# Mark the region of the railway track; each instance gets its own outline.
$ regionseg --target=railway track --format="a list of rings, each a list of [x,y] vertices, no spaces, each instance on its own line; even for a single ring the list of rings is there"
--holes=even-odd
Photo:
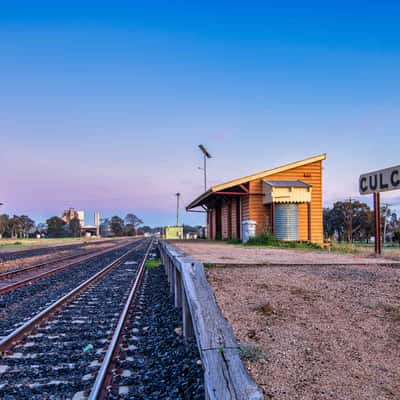
[[[99,257],[123,247],[128,243],[124,242],[107,249],[90,251],[83,254],[76,254],[45,261],[43,262],[17,269],[4,272],[0,274],[0,295],[4,295],[6,293],[45,277],[68,268],[78,265],[94,258]]]
[[[3,354],[0,364],[0,398],[15,399],[84,399],[90,394],[91,398],[94,388],[103,388],[109,367],[115,351],[120,342],[120,335],[131,306],[141,286],[145,271],[145,261],[153,244],[146,240],[122,255],[48,307],[27,321],[0,341],[0,350]]]
[[[0,262],[10,261],[24,257],[38,256],[54,254],[60,251],[71,250],[81,250],[90,245],[96,244],[111,243],[115,243],[116,241],[112,239],[105,240],[101,240],[73,243],[64,244],[48,246],[35,246],[30,248],[24,249],[20,249],[12,251],[8,251],[0,250]]]
[[[157,400],[161,399],[172,400],[201,400],[205,398],[203,382],[203,371],[195,339],[184,339],[182,333],[182,327],[181,315],[175,307],[163,268],[153,268],[145,271],[142,277],[141,285],[137,289],[125,314],[121,314],[119,323],[97,376],[88,398],[90,400],[105,400],[136,399]]]

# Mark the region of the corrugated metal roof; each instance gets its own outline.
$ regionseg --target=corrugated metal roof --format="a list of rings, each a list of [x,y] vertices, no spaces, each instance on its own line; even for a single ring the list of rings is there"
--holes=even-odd
[[[299,180],[293,181],[286,181],[282,180],[278,181],[274,181],[264,180],[265,183],[271,186],[276,187],[311,187],[311,185],[305,182]]]

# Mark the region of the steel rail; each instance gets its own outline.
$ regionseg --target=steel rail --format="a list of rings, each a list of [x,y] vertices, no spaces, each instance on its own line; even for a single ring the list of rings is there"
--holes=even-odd
[[[0,353],[4,352],[14,345],[17,341],[28,334],[45,319],[56,313],[63,305],[69,301],[73,300],[76,296],[90,285],[101,279],[107,273],[121,264],[130,254],[138,249],[143,242],[138,242],[140,243],[128,251],[98,272],[52,304],[48,307],[37,314],[29,320],[2,339],[0,341]]]
[[[89,254],[85,254],[72,257],[78,259],[67,264],[39,273],[35,275],[24,278],[16,282],[13,282],[6,286],[0,288],[0,295],[4,295],[4,294],[23,286],[51,275],[55,273],[63,270],[80,264],[105,254],[119,249],[128,245],[126,243],[115,246],[104,250],[92,252]],[[28,269],[23,271],[19,270],[13,272],[11,271],[4,273],[9,275],[10,278],[13,275],[17,275],[22,272],[26,272],[33,271],[37,268],[45,267],[45,265],[52,264],[52,262],[49,262],[39,266],[34,266],[28,267]],[[62,262],[61,258],[58,262]]]
[[[18,249],[13,249],[12,251],[8,251],[0,250],[0,257],[6,257],[5,261],[9,261],[12,259],[7,259],[7,257],[12,256],[20,257],[21,255],[25,257],[25,254],[33,251],[34,252],[38,250],[50,250],[55,251],[72,250],[79,247],[83,248],[88,245],[95,244],[107,243],[108,242],[112,243],[116,241],[116,239],[104,239],[102,240],[92,240],[80,242],[66,243],[62,244],[62,243],[51,245],[44,244],[40,245],[27,245],[26,247]]]
[[[6,278],[24,272],[32,270],[38,268],[43,267],[49,264],[57,263],[76,258],[85,256],[90,255],[103,250],[97,250],[96,249],[92,250],[86,251],[80,254],[74,254],[58,257],[56,257],[42,261],[38,263],[25,266],[21,268],[11,269],[7,271],[0,273],[0,279]],[[111,247],[104,249],[105,250],[110,250],[120,247],[123,243],[127,243],[126,241],[118,243],[112,243]]]
[[[106,390],[105,384],[109,375],[109,370],[117,350],[121,337],[121,333],[126,322],[132,302],[142,282],[144,274],[146,261],[153,244],[153,240],[152,239],[140,266],[133,285],[131,289],[123,310],[120,315],[118,322],[115,329],[107,351],[105,355],[101,366],[98,372],[93,386],[87,400],[96,400],[104,398]]]

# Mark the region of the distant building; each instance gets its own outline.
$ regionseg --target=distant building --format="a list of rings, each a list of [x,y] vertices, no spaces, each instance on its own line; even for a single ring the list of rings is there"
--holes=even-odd
[[[79,219],[80,223],[81,226],[85,225],[84,211],[77,211],[77,218]]]
[[[85,224],[85,215],[84,211],[76,211],[73,207],[63,211],[61,218],[68,224],[75,218],[79,219],[81,230],[81,235],[88,236],[100,236],[100,214],[97,210],[94,215],[94,225],[89,225]]]
[[[70,223],[72,219],[76,218],[80,219],[80,216],[84,221],[84,212],[82,211],[77,212],[74,208],[70,208],[68,209],[63,211],[61,218],[68,224]]]
[[[184,235],[183,226],[167,226],[165,229],[165,239],[183,239],[184,237]]]

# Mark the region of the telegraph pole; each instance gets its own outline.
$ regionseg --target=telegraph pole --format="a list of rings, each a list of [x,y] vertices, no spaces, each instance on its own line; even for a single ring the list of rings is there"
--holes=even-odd
[[[180,193],[178,193],[180,192],[176,193],[177,200],[176,215],[176,226],[179,226],[179,205]]]

